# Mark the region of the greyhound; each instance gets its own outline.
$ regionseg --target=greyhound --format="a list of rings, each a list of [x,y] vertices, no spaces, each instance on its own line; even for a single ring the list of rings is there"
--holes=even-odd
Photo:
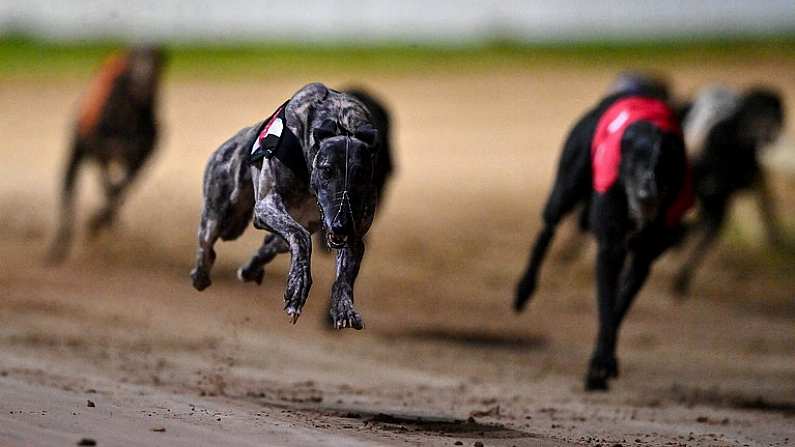
[[[106,61],[82,102],[61,189],[59,227],[48,254],[48,260],[54,264],[63,261],[68,253],[73,233],[75,186],[79,169],[85,161],[92,160],[98,164],[105,198],[105,205],[95,213],[89,223],[89,233],[92,237],[113,224],[126,192],[155,148],[158,134],[158,124],[156,109],[160,79],[164,58],[162,51],[151,47],[139,47],[113,55]]]
[[[578,121],[566,140],[553,187],[543,212],[544,225],[534,244],[527,268],[517,285],[514,307],[517,312],[522,311],[535,290],[540,267],[559,222],[580,203],[588,209],[589,227],[597,240],[598,252],[596,263],[599,328],[596,344],[585,380],[586,390],[607,390],[607,380],[618,376],[618,366],[615,353],[619,327],[634,298],[646,280],[654,260],[681,237],[681,218],[693,202],[686,151],[676,118],[670,107],[659,98],[629,93],[617,93],[606,98]]]
[[[208,162],[204,179],[204,204],[198,234],[199,243],[195,267],[191,272],[194,288],[202,290],[211,284],[209,273],[215,258],[213,245],[219,237],[223,240],[235,239],[244,232],[253,214],[255,227],[269,232],[260,248],[247,264],[238,270],[240,280],[262,282],[264,266],[280,253],[290,252],[291,260],[283,307],[293,323],[298,321],[312,284],[310,267],[312,247],[310,233],[325,230],[327,246],[337,251],[337,277],[332,289],[330,314],[335,327],[363,329],[363,320],[353,306],[353,290],[364,253],[364,237],[372,222],[378,198],[391,169],[390,158],[384,154],[384,138],[377,128],[378,122],[365,104],[352,95],[336,91],[314,82],[299,90],[269,118],[241,131],[219,147]]]
[[[693,166],[695,191],[699,207],[699,216],[694,228],[701,236],[674,280],[674,293],[679,296],[687,295],[694,272],[716,240],[723,225],[731,202],[737,192],[750,189],[756,192],[757,201],[769,242],[774,246],[784,246],[773,200],[765,173],[759,162],[760,152],[778,137],[783,126],[784,114],[781,97],[778,93],[766,88],[752,88],[740,95],[721,87],[709,87],[698,94],[684,122],[685,133],[691,146],[697,153]]]

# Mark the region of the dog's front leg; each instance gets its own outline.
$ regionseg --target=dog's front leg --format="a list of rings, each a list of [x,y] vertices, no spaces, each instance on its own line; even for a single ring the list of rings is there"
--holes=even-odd
[[[638,253],[633,255],[628,268],[623,276],[621,288],[615,308],[614,317],[617,332],[636,296],[645,283],[649,275],[653,261],[652,257],[642,253]],[[615,350],[615,345],[616,341],[614,340],[613,352]]]
[[[760,172],[757,180],[754,185],[754,189],[756,193],[756,201],[763,223],[768,241],[774,248],[779,248],[786,247],[786,241],[780,228],[776,210],[776,204],[764,173]]]
[[[308,296],[312,284],[311,271],[311,243],[310,232],[294,220],[287,210],[280,195],[272,191],[257,202],[254,211],[254,226],[260,229],[266,229],[278,235],[287,242],[291,256],[291,261],[284,298],[284,310],[290,317],[292,324],[296,323],[301,313]]]
[[[621,277],[621,285],[615,305],[613,319],[614,331],[612,337],[612,345],[607,347],[609,354],[605,357],[610,359],[609,366],[608,377],[618,377],[619,373],[618,363],[616,354],[619,332],[624,319],[635,298],[645,283],[649,275],[653,261],[659,254],[653,253],[644,246],[644,249],[633,254]]]
[[[347,246],[338,250],[336,258],[337,268],[335,283],[332,288],[330,313],[333,326],[338,329],[349,327],[359,330],[364,328],[363,320],[353,306],[354,301],[353,292],[355,280],[358,275],[365,248],[362,240],[357,240],[352,242]]]
[[[617,364],[614,351],[617,324],[615,318],[616,297],[619,279],[626,255],[626,250],[622,240],[614,237],[599,238],[596,272],[597,276],[597,289],[599,324],[596,346],[592,356],[585,382],[585,390],[607,390],[607,379],[615,376],[617,372]]]
[[[693,276],[696,270],[710,249],[717,240],[725,220],[727,205],[723,202],[707,210],[702,210],[702,220],[697,228],[701,231],[700,238],[676,276],[674,281],[673,292],[679,298],[686,296],[689,292]]]

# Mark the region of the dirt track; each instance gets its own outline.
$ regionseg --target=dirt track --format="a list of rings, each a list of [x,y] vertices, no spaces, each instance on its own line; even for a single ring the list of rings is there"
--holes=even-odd
[[[573,72],[560,67],[535,71],[375,78],[366,83],[384,95],[396,113],[399,172],[373,231],[357,290],[358,306],[367,324],[363,332],[330,332],[322,327],[333,270],[331,257],[315,255],[313,293],[298,326],[290,326],[280,307],[287,259],[277,259],[261,287],[238,283],[233,274],[264,236],[251,229],[240,241],[221,245],[212,288],[196,293],[189,282],[203,164],[211,150],[234,131],[264,115],[308,79],[214,82],[193,80],[167,83],[163,107],[167,129],[163,147],[128,202],[117,230],[90,243],[81,236],[71,259],[61,268],[45,268],[40,261],[52,230],[55,185],[67,139],[68,121],[84,83],[8,81],[0,84],[0,153],[3,157],[0,183],[0,442],[2,446],[73,445],[85,437],[100,445],[461,445],[509,446],[514,445],[795,445],[795,278],[791,258],[758,247],[757,215],[742,202],[727,237],[697,278],[695,297],[683,303],[673,303],[667,292],[677,256],[664,258],[630,314],[620,345],[622,375],[609,394],[585,394],[580,387],[595,328],[590,252],[569,265],[553,259],[543,273],[540,293],[524,315],[514,316],[509,305],[514,280],[522,268],[563,135],[579,113],[596,100],[613,73],[613,68]],[[795,104],[792,63],[681,69],[674,80],[683,92],[716,77],[741,85],[765,79],[783,87],[791,109]],[[793,225],[793,180],[780,177],[776,184],[790,229]],[[96,201],[92,171],[84,177],[80,206],[83,220]],[[334,86],[347,79],[325,79]]]

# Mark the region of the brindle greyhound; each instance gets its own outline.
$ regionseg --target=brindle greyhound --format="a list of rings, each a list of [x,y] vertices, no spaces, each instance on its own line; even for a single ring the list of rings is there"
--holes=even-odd
[[[694,161],[694,187],[699,206],[699,216],[695,228],[701,236],[686,262],[682,266],[674,282],[674,292],[681,297],[688,292],[694,272],[709,249],[716,240],[723,225],[732,199],[740,191],[750,189],[755,190],[759,208],[769,241],[773,246],[780,247],[785,245],[778,223],[774,203],[765,174],[759,162],[760,152],[778,137],[784,122],[783,106],[779,93],[766,88],[751,88],[740,96],[725,88],[713,87],[704,90],[697,96],[684,122],[685,132],[697,155]]]
[[[153,151],[157,139],[158,129],[156,110],[159,83],[164,59],[162,52],[158,48],[140,47],[111,56],[103,66],[82,103],[62,186],[59,225],[55,239],[49,251],[48,260],[55,263],[62,261],[67,255],[72,238],[74,214],[75,185],[79,169],[83,162],[93,159],[100,168],[101,180],[105,198],[105,205],[94,214],[89,223],[89,235],[94,236],[101,230],[112,225],[124,198],[125,193]]]
[[[581,203],[589,208],[589,227],[598,242],[598,253],[596,262],[599,329],[596,345],[585,381],[586,390],[607,389],[607,380],[619,375],[615,353],[619,327],[634,298],[646,280],[653,261],[679,237],[680,219],[692,202],[686,154],[676,118],[665,102],[651,96],[619,93],[607,97],[576,124],[565,143],[553,189],[543,212],[544,227],[539,234],[532,250],[527,269],[517,286],[514,308],[521,312],[535,290],[539,269],[559,221]]]
[[[199,229],[196,265],[191,274],[195,289],[202,290],[211,284],[209,273],[215,257],[213,246],[217,239],[231,240],[243,233],[253,213],[255,227],[269,231],[260,249],[237,273],[242,280],[261,282],[264,266],[280,253],[291,252],[291,260],[284,300],[284,308],[294,324],[300,315],[311,288],[311,233],[325,229],[327,245],[337,251],[337,277],[332,289],[330,314],[335,328],[363,328],[363,320],[353,306],[353,289],[364,252],[363,238],[371,225],[380,191],[388,175],[388,156],[384,155],[376,120],[363,102],[351,95],[332,90],[319,83],[304,86],[270,118],[240,131],[217,150],[208,162],[204,182],[204,205]]]

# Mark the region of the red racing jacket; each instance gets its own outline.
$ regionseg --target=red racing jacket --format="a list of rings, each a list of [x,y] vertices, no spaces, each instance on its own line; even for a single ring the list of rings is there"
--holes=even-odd
[[[681,129],[670,107],[663,100],[640,96],[628,96],[618,100],[607,108],[598,121],[591,146],[592,176],[593,188],[597,193],[602,194],[609,190],[619,177],[621,157],[621,143],[624,132],[630,125],[639,121],[646,121],[653,124],[664,132],[681,134]],[[666,225],[672,227],[677,226],[694,202],[691,168],[686,153],[682,154],[685,161],[685,173],[676,198],[666,209]]]

